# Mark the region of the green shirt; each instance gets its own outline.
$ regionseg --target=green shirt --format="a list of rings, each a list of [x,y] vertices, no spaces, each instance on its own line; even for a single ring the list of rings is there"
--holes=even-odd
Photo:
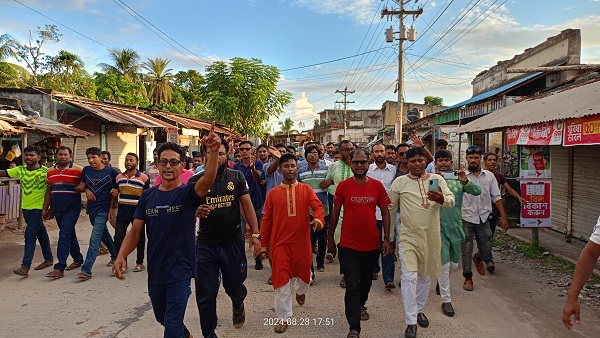
[[[42,209],[47,188],[46,181],[48,168],[43,166],[35,170],[29,170],[24,166],[20,166],[13,168],[11,168],[6,171],[8,176],[12,178],[20,178],[22,197],[22,209],[28,210],[37,209]]]

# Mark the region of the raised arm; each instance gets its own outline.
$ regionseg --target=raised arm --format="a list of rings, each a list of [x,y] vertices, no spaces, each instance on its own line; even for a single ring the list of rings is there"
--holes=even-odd
[[[218,157],[219,149],[221,144],[221,140],[219,136],[215,134],[214,130],[215,128],[215,122],[213,121],[209,134],[203,138],[203,144],[205,144],[209,150],[208,157],[203,176],[197,181],[194,188],[196,193],[199,197],[204,197],[207,193],[215,179],[217,174],[218,164]]]

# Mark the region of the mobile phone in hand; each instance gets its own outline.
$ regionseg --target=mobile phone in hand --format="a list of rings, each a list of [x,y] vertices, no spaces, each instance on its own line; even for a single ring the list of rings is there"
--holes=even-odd
[[[434,178],[429,181],[429,191],[438,191],[438,179],[436,178]]]
[[[457,180],[458,178],[458,173],[456,172],[442,172],[442,177],[447,180]]]

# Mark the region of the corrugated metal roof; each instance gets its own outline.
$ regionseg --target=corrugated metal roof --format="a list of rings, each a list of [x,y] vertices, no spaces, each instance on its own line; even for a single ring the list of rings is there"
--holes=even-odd
[[[542,97],[532,98],[528,100],[505,107],[480,118],[459,128],[459,132],[464,133],[535,124],[540,123],[571,118],[578,118],[590,115],[600,114],[600,80],[596,80],[564,88]]]
[[[161,112],[152,110],[150,113],[156,116],[160,116],[168,120],[172,121],[185,128],[192,129],[210,131],[211,126],[212,122],[194,118],[184,116],[176,114],[171,114],[160,111]],[[240,134],[223,127],[216,125],[215,128],[215,132],[221,134],[229,135],[240,136]]]
[[[512,88],[536,77],[544,73],[542,72],[537,72],[520,79],[500,87],[480,94],[472,97],[472,98],[443,109],[428,115],[429,116],[440,114],[444,112],[458,108],[466,105],[486,99],[508,90]]]
[[[172,128],[174,126],[151,116],[142,111],[120,105],[78,97],[62,95],[55,95],[54,97],[58,100],[97,116],[101,119],[109,122],[133,125],[140,128]]]
[[[93,134],[76,128],[69,125],[63,124],[47,118],[42,117],[38,117],[34,119],[27,120],[18,118],[14,118],[6,116],[0,116],[0,121],[8,124],[20,133],[25,132],[27,129],[32,130],[36,130],[45,133],[58,136],[77,137],[85,137],[92,136]],[[12,111],[13,115],[18,116],[22,115],[19,110]],[[0,131],[2,130],[2,126],[0,123]]]

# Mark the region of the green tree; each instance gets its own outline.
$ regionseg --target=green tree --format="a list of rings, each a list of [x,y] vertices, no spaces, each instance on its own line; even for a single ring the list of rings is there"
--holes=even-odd
[[[259,135],[264,133],[264,123],[272,117],[277,117],[283,112],[283,108],[291,102],[292,93],[276,89],[280,74],[277,67],[266,65],[259,59],[232,58],[229,64],[220,61],[207,66],[205,75],[206,83],[202,88],[201,92],[206,101],[207,112],[203,114],[203,118],[212,119],[223,123],[243,134]]]
[[[146,69],[149,72],[145,75],[145,79],[147,82],[149,87],[148,94],[152,99],[153,104],[159,105],[163,103],[169,104],[171,101],[173,91],[171,82],[174,78],[174,76],[171,72],[172,68],[167,68],[170,60],[159,58],[150,59],[142,64],[142,68]]]
[[[205,111],[204,102],[201,91],[202,87],[206,82],[203,76],[196,70],[191,69],[187,71],[179,71],[174,77],[173,83],[174,99],[177,94],[181,95],[185,101],[185,114],[196,117],[201,113]]]
[[[424,97],[424,102],[430,109],[430,113],[433,113],[433,106],[442,106],[443,104],[443,98],[439,97],[431,96],[428,96]]]
[[[139,70],[141,66],[139,54],[134,49],[128,48],[123,48],[121,49],[115,48],[113,49],[109,49],[111,59],[114,64],[101,63],[97,65],[106,73],[122,76],[129,82],[140,82]]]
[[[45,29],[38,28],[37,33],[38,37],[34,42],[33,33],[29,30],[29,38],[27,44],[22,44],[16,43],[15,48],[15,52],[18,60],[23,62],[26,64],[27,68],[31,70],[33,83],[34,85],[38,85],[38,74],[43,65],[43,58],[45,54],[41,51],[46,43],[50,41],[59,42],[62,35],[58,33],[59,30],[56,25],[45,25]]]
[[[124,76],[119,76],[115,74],[111,73],[106,74],[102,73],[95,73],[94,77],[94,81],[96,88],[96,95],[98,100],[106,100],[118,103],[129,105],[146,107],[150,105],[150,101],[146,98],[144,84],[128,82]]]
[[[17,58],[17,55],[15,51],[15,47],[18,45],[17,41],[13,39],[10,35],[6,34],[2,34],[4,35],[0,35],[0,62],[3,61],[8,58],[12,57]]]
[[[62,50],[55,56],[46,56],[46,62],[44,68],[47,72],[39,77],[39,85],[60,91],[87,97],[94,99],[96,96],[96,87],[93,79],[84,69],[85,65],[82,60],[77,54]]]
[[[285,134],[288,138],[290,133],[298,133],[298,131],[294,129],[293,130],[294,125],[294,121],[289,117],[282,121],[279,121],[278,123],[281,129],[279,133],[280,135]]]
[[[0,62],[0,87],[13,88],[22,88],[26,82],[30,79],[31,75],[26,69],[20,66],[11,63],[5,62]]]

